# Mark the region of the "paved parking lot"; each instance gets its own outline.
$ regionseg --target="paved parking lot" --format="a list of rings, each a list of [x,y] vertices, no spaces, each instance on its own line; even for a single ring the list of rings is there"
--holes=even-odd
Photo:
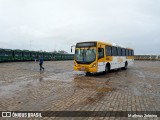
[[[130,67],[126,70],[114,70],[107,74],[98,74],[87,76],[82,72],[77,72],[73,71],[73,61],[49,61],[44,63],[45,71],[40,73],[38,63],[32,62],[24,62],[4,63],[0,63],[0,111],[160,111],[160,61],[136,61],[134,65]],[[120,119],[122,120],[130,118],[116,117],[95,117],[97,118],[89,117],[85,117],[69,118],[71,117],[62,118],[56,117],[55,119],[87,119],[111,119],[116,120]],[[52,119],[54,118],[42,118],[45,119]],[[151,118],[157,120],[159,118]],[[150,118],[146,118],[147,120],[152,119]]]

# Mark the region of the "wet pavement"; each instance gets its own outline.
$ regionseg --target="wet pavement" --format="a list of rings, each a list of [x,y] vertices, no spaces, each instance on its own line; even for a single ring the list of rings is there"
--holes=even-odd
[[[73,71],[73,61],[49,61],[44,63],[45,72],[39,71],[39,67],[38,63],[32,62],[22,62],[0,63],[0,111],[160,111],[160,61],[135,61],[135,65],[131,66],[126,70],[114,70],[107,74],[97,74],[86,76],[84,72],[77,72]],[[123,119],[128,119],[120,117],[118,118],[108,117],[100,118],[72,118],[73,119]],[[63,119],[61,118],[53,118],[56,119]],[[49,119],[48,117],[43,119]],[[70,120],[70,118],[64,118]]]

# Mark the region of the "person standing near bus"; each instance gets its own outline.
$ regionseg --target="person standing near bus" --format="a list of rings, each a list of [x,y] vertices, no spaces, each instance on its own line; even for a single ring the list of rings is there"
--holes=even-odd
[[[44,67],[42,66],[43,64],[43,58],[44,57],[40,56],[39,62],[40,68],[40,72],[42,68],[43,70],[44,72]]]

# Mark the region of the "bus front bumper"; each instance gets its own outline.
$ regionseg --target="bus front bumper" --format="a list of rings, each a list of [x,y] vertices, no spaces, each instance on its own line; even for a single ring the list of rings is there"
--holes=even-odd
[[[90,72],[94,72],[92,73],[97,72],[97,68],[95,67],[90,67],[86,66],[88,67],[84,66],[74,66],[74,70],[77,71],[81,71]]]

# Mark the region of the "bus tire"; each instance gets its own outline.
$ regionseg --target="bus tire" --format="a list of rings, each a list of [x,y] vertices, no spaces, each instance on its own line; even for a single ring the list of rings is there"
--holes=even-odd
[[[92,74],[90,72],[86,72],[86,76],[88,76]]]
[[[126,70],[128,66],[128,62],[126,60],[125,65],[123,68],[125,70]]]
[[[110,64],[108,62],[105,67],[105,69],[104,73],[109,73],[110,71]]]

